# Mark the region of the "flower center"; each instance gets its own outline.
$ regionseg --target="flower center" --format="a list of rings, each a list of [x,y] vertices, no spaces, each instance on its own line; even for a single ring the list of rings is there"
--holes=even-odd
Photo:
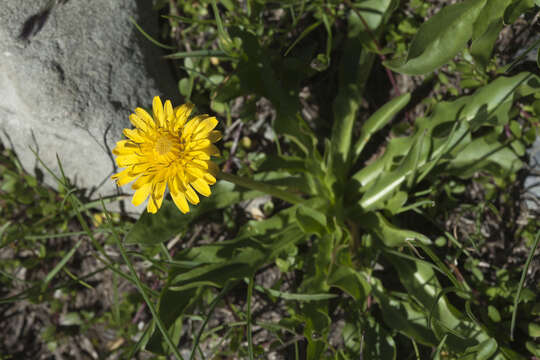
[[[178,139],[177,139],[169,134],[164,133],[166,134],[160,134],[156,142],[155,141],[154,150],[160,155],[164,155],[168,153],[172,150],[174,146],[178,144]]]

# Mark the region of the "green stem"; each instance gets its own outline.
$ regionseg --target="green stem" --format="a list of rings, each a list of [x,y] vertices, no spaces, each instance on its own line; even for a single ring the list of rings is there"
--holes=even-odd
[[[251,304],[254,282],[254,275],[253,273],[249,280],[247,298],[247,331],[248,351],[248,355],[250,360],[254,360],[253,347],[252,331],[251,324],[252,319],[251,314]]]
[[[219,172],[217,177],[221,179],[232,183],[239,186],[249,189],[262,192],[277,198],[281,199],[294,205],[299,204],[303,202],[302,198],[289,192],[281,190],[274,186],[264,183],[243,177],[237,176],[229,173]]]

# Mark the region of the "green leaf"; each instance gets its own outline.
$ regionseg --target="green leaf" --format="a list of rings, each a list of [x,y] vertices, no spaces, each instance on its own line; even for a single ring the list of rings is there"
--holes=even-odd
[[[501,321],[501,317],[499,312],[496,307],[495,307],[492,305],[488,305],[488,315],[492,322],[499,322]]]
[[[331,139],[332,151],[332,156],[334,165],[332,170],[340,180],[347,174],[350,161],[349,154],[351,147],[352,131],[357,112],[364,90],[365,84],[369,76],[375,55],[362,49],[360,42],[356,39],[349,39],[346,43],[344,48],[340,65],[340,80],[338,94],[335,99],[333,105],[334,122]]]
[[[380,177],[366,190],[359,203],[362,208],[371,210],[376,209],[385,208],[384,201],[390,198],[399,188],[402,183],[408,178],[412,181],[412,178],[419,168],[425,163],[430,151],[430,138],[425,136],[425,131],[415,138],[415,141],[397,169],[386,172],[384,177]],[[412,183],[407,184],[410,188]]]
[[[465,353],[469,354],[468,355],[467,359],[486,360],[490,359],[494,355],[498,348],[497,340],[490,338],[474,346],[470,347],[466,349]]]
[[[264,177],[259,175],[255,176],[256,179],[275,186],[285,186],[288,191],[292,191],[300,193],[316,194],[317,190],[314,183],[315,176],[321,177],[324,175],[321,169],[321,161],[307,161],[303,158],[290,156],[268,155],[258,169],[259,172],[268,172]],[[300,176],[295,176],[292,174],[300,174]]]
[[[361,16],[371,31],[375,33],[387,20],[394,8],[391,0],[367,0],[361,2],[361,6],[358,8],[358,12]],[[368,32],[367,32],[363,21],[361,21],[356,11],[352,11],[349,13],[348,24],[349,22],[348,35],[350,38],[359,37],[364,37],[365,44],[374,41]]]
[[[242,89],[240,85],[240,80],[237,75],[232,75],[227,81],[217,88],[213,98],[214,101],[225,103],[242,94]]]
[[[472,95],[463,97],[451,102],[441,102],[436,105],[429,116],[416,119],[416,131],[414,136],[393,138],[388,144],[382,157],[360,170],[352,177],[350,187],[365,192],[375,180],[380,179],[379,189],[393,190],[406,179],[395,168],[398,161],[411,152],[411,148],[422,134],[431,142],[429,159],[420,157],[418,164],[421,168],[419,179],[424,178],[440,161],[448,162],[448,155],[456,156],[472,139],[469,128],[476,129],[484,125],[502,125],[509,121],[508,113],[516,95],[525,96],[537,92],[540,87],[540,81],[533,74],[524,72],[512,77],[500,77],[478,90]],[[377,196],[382,195],[372,188],[372,195],[364,199],[377,200]],[[393,178],[386,176],[394,170]],[[393,180],[397,180],[396,184],[392,184]]]
[[[296,209],[290,208],[279,213],[267,220],[250,222],[241,229],[236,239],[187,249],[181,252],[175,256],[174,261],[197,262],[192,268],[177,268],[169,273],[169,289],[177,291],[183,290],[203,285],[219,287],[229,280],[249,277],[258,268],[268,263],[273,262],[276,257],[289,246],[304,238],[304,234],[293,221],[292,215]]]
[[[412,42],[406,60],[394,60],[386,62],[385,65],[397,72],[413,75],[425,74],[430,72],[445,64],[461,51],[467,44],[473,35],[473,26],[484,5],[487,0],[469,0],[460,3],[446,6],[422,25]]]
[[[304,331],[304,335],[308,341],[307,352],[307,359],[320,359],[326,347],[325,343],[322,339],[326,338],[331,321],[330,317],[328,315],[328,310],[323,305],[309,303],[304,307],[302,316],[305,324]]]
[[[522,355],[511,349],[500,345],[499,349],[501,353],[505,356],[502,360],[510,359],[515,360],[530,360],[530,358],[522,356]],[[499,358],[495,358],[494,360],[499,360]]]
[[[185,266],[171,268],[167,284],[163,290],[160,298],[159,315],[166,327],[172,329],[176,325],[181,326],[181,316],[187,307],[196,302],[203,289],[208,286],[217,287],[223,287],[227,282],[240,280],[251,276],[259,268],[273,261],[283,251],[293,244],[305,238],[304,234],[293,222],[293,213],[297,210],[293,207],[282,211],[268,220],[248,222],[240,231],[236,239],[186,249],[175,255],[174,261]],[[149,350],[158,353],[164,353],[159,332],[154,332],[149,345]],[[178,339],[173,336],[174,342]]]
[[[83,321],[80,316],[79,313],[75,312],[71,312],[66,314],[61,314],[58,321],[60,325],[65,326],[83,325]]]
[[[418,240],[425,244],[431,244],[431,240],[425,236],[419,233],[413,231],[400,229],[391,223],[379,212],[370,212],[358,216],[361,218],[360,226],[374,233],[386,246],[390,247],[405,246],[407,241]]]
[[[307,172],[306,164],[304,159],[300,157],[272,155],[268,155],[261,164],[258,169],[260,171],[286,170],[293,173],[300,172]]]
[[[480,37],[473,41],[471,45],[470,52],[475,60],[481,67],[485,68],[488,64],[496,41],[497,41],[499,34],[503,27],[503,23],[500,19],[497,21],[492,22],[486,31]]]
[[[11,171],[7,171],[3,174],[2,183],[0,186],[0,190],[9,194],[13,194],[16,191],[18,182],[18,175],[15,173]]]
[[[478,113],[484,108],[487,115],[496,116],[496,110],[506,103],[512,103],[515,92],[521,84],[525,84],[535,77],[532,73],[524,72],[511,77],[500,77],[478,90],[474,95],[465,97],[457,101],[464,106],[461,116],[468,121],[478,118]],[[494,123],[500,123],[498,120]]]
[[[290,300],[302,302],[315,301],[320,301],[332,299],[337,297],[340,295],[326,293],[314,294],[290,293],[267,288],[262,288],[264,287],[255,284],[255,289],[258,291],[263,292],[271,296],[279,298],[286,300]]]
[[[367,296],[370,292],[371,288],[370,286],[362,275],[352,268],[344,265],[340,265],[333,267],[332,272],[329,276],[328,281],[328,285],[332,287],[336,287],[344,291],[353,297],[357,302],[363,303]]]
[[[521,138],[522,134],[522,128],[520,124],[517,121],[513,120],[509,122],[509,128],[512,134],[517,138]]]
[[[236,190],[234,185],[228,182],[220,181],[213,187],[211,197],[201,200],[200,204],[191,207],[190,213],[184,214],[181,213],[171,200],[165,199],[160,210],[155,214],[143,213],[126,237],[125,242],[129,244],[135,244],[153,245],[161,243],[186,230],[190,224],[201,216],[214,210],[226,207],[244,200],[250,199],[263,194],[253,191]]]
[[[385,329],[383,325],[375,321],[369,321],[368,327],[366,326],[363,332],[365,347],[362,353],[365,359],[370,359],[391,360],[395,360],[397,357],[396,343],[390,334]]]
[[[534,6],[536,0],[515,0],[511,5],[507,7],[504,13],[504,20],[505,24],[511,24],[516,21],[518,17],[526,11]]]
[[[438,296],[442,289],[440,284],[432,268],[420,261],[411,261],[405,260],[400,257],[386,253],[390,262],[395,268],[402,284],[410,295],[417,299],[424,308],[423,313],[432,319],[431,328],[439,339],[446,334],[449,334],[446,343],[453,351],[462,352],[467,348],[476,345],[490,338],[485,331],[472,322],[465,320],[464,316],[451,305],[445,296]]]
[[[317,234],[320,236],[328,232],[326,216],[322,213],[310,207],[302,206],[298,206],[296,213],[296,218],[301,229],[307,234]]]
[[[405,93],[391,100],[376,111],[362,126],[360,136],[354,147],[354,155],[353,164],[357,160],[363,149],[368,142],[372,135],[381,129],[392,120],[394,116],[404,108],[409,102],[411,97],[411,93]]]
[[[485,6],[482,9],[480,14],[474,24],[472,40],[476,40],[483,36],[491,25],[500,21],[502,21],[503,16],[506,9],[512,2],[512,0],[491,0],[486,2]]]
[[[369,0],[363,2],[359,12],[371,30],[366,31],[364,24],[355,12],[351,11],[349,17],[347,38],[344,46],[339,68],[339,90],[333,104],[334,120],[331,139],[333,164],[333,172],[339,180],[343,180],[347,173],[352,159],[350,154],[351,148],[352,131],[357,112],[375,57],[375,53],[366,50],[363,45],[373,42],[373,36],[378,37],[376,29],[384,24],[394,9],[390,6],[393,1],[387,0]]]
[[[192,80],[191,82],[190,78],[181,78],[178,84],[179,92],[184,96],[189,97],[191,94],[192,85],[191,87]]]
[[[427,318],[414,302],[400,300],[391,295],[389,291],[385,290],[377,279],[376,284],[373,288],[372,292],[380,305],[383,319],[386,324],[389,328],[405,334],[416,341],[429,346],[436,346],[438,342],[437,339],[428,327]],[[374,278],[371,282],[375,282]]]
[[[529,323],[527,327],[527,331],[530,337],[536,338],[540,337],[540,324],[531,322],[532,323]]]
[[[358,171],[353,177],[353,181],[357,183],[362,187],[366,187],[377,179],[385,170],[391,166],[394,158],[400,156],[404,156],[410,149],[413,139],[409,137],[398,137],[390,141],[387,146],[383,156],[376,161]]]
[[[182,316],[186,308],[199,300],[201,289],[191,289],[180,292],[174,292],[164,288],[160,295],[158,314],[166,329],[168,329],[173,343],[177,344],[180,340],[182,325]],[[153,328],[153,333],[145,348],[147,350],[157,354],[168,355],[167,346],[160,332]]]
[[[474,140],[465,147],[449,164],[448,170],[455,175],[463,178],[467,178],[473,175],[478,170],[483,169],[488,171],[495,175],[504,177],[515,172],[523,166],[523,162],[519,158],[512,150],[503,144],[496,142],[491,143],[484,137]]]
[[[528,351],[536,357],[540,357],[540,345],[532,341],[527,341],[526,343],[526,347]]]

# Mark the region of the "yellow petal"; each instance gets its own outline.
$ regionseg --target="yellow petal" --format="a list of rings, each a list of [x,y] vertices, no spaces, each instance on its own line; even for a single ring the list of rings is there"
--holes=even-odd
[[[187,122],[187,123],[184,127],[181,135],[182,139],[186,140],[190,139],[191,136],[193,132],[198,125],[198,120],[196,120],[195,118]]]
[[[132,165],[130,169],[132,174],[144,174],[144,173],[148,174],[150,170],[152,165],[149,163],[148,163],[147,159],[142,158],[141,162],[136,164]]]
[[[166,122],[166,128],[170,129],[172,124],[174,121],[174,113],[172,105],[170,100],[166,100],[164,107],[164,115]]]
[[[157,211],[161,206],[163,201],[164,193],[166,188],[166,184],[165,182],[162,182],[155,184],[149,200],[147,208],[148,212],[152,213],[156,213]]]
[[[138,154],[127,154],[125,155],[120,155],[116,157],[116,162],[119,167],[126,167],[139,163],[141,160]]]
[[[129,115],[129,120],[133,126],[135,126],[136,129],[141,129],[142,131],[146,131],[148,128],[148,126],[145,121],[138,116],[134,114],[130,114],[132,115]]]
[[[194,107],[194,104],[190,103],[186,103],[174,109],[175,117],[175,122],[173,128],[173,130],[175,133],[179,131],[185,124]]]
[[[174,192],[178,192],[183,193],[185,192],[188,185],[188,180],[184,171],[182,170],[183,171],[179,171],[173,179]],[[171,193],[173,192],[172,190]]]
[[[139,107],[135,109],[135,113],[139,119],[141,119],[149,128],[153,129],[155,128],[155,124],[153,119],[147,111]]]
[[[185,196],[183,192],[173,193],[171,191],[171,194],[173,201],[180,211],[185,214],[185,213],[189,212],[189,206]]]
[[[209,117],[201,121],[194,132],[194,139],[199,139],[208,137],[208,134],[217,126],[218,122],[218,120],[214,117]]]
[[[209,149],[202,149],[204,150],[191,151],[189,152],[189,156],[193,157],[191,158],[196,158],[200,160],[210,160],[210,153]]]
[[[168,186],[175,203],[181,212],[186,213],[190,211],[190,203],[196,204],[200,202],[200,196],[211,196],[211,185],[215,183],[219,168],[210,160],[212,156],[219,156],[219,150],[213,144],[222,138],[221,132],[215,129],[219,122],[214,116],[200,115],[188,120],[194,106],[191,102],[175,108],[169,99],[162,103],[160,97],[155,96],[152,103],[152,111],[148,112],[141,108],[136,108],[130,119],[136,129],[125,129],[124,134],[127,139],[118,143],[113,151],[117,164],[125,169],[112,176],[120,186],[133,182],[132,187],[135,191],[132,201],[137,207],[149,198],[147,209],[150,213],[156,213],[162,205],[165,192]],[[156,151],[162,140],[171,142],[165,151]]]
[[[126,169],[114,175],[113,174],[112,179],[116,180],[118,186],[122,186],[136,179],[138,175],[134,175],[130,173],[130,169]]]
[[[128,140],[122,140],[117,142],[116,147],[112,150],[113,154],[118,155],[125,155],[133,153],[135,151],[137,147],[132,145],[134,145],[132,141]]]
[[[204,176],[205,172],[199,168],[195,166],[187,166],[186,169],[187,173],[191,175],[195,178],[201,178]]]
[[[152,175],[143,175],[135,181],[136,182],[132,184],[132,189],[135,190],[139,189],[149,183],[152,183],[153,177]]]
[[[190,185],[189,184],[186,188],[185,195],[188,201],[193,204],[198,204],[199,202],[199,197]]]
[[[191,160],[191,164],[192,163],[203,169],[208,169],[208,161],[201,160],[196,158],[195,158]]]
[[[158,208],[154,203],[152,200],[152,197],[150,197],[150,199],[148,203],[147,204],[147,211],[150,213],[155,214],[157,212]]]
[[[191,119],[197,121],[199,123],[205,120],[206,119],[210,118],[211,117],[207,114],[203,114],[195,116]]]
[[[208,197],[211,193],[210,186],[209,188],[208,183],[201,178],[199,178],[192,182],[191,184],[195,190],[204,196]]]
[[[136,129],[125,129],[124,128],[123,133],[126,137],[130,139],[136,143],[143,143],[145,140],[145,138],[138,133],[140,132]]]
[[[163,106],[159,96],[155,96],[153,100],[153,116],[156,123],[158,127],[164,127],[165,123],[165,116]]]
[[[146,200],[150,193],[151,187],[151,183],[147,183],[136,191],[135,191],[134,195],[132,199],[132,203],[134,206],[138,206]]]
[[[216,180],[216,178],[212,175],[210,173],[206,173],[203,178],[207,183],[211,185],[215,184]]]
[[[196,140],[189,143],[190,147],[190,150],[198,150],[206,148],[210,146],[211,144],[210,140],[206,139],[199,139],[201,140]]]

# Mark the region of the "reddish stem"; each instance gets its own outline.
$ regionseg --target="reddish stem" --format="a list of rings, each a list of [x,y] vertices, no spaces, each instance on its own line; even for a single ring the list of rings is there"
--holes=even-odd
[[[347,5],[354,11],[361,21],[365,28],[367,33],[371,38],[378,52],[378,54],[382,62],[386,61],[386,56],[382,53],[382,49],[375,35],[369,27],[369,26],[361,14],[353,5],[350,0],[344,0]],[[386,73],[393,87],[396,96],[400,96],[400,91],[395,80],[394,76],[389,68],[385,67]]]

